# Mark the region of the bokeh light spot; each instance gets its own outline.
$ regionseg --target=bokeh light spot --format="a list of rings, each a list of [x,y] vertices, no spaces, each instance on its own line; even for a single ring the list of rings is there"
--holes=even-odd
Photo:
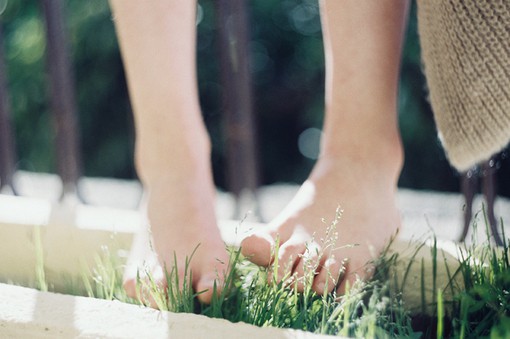
[[[322,131],[320,129],[312,127],[305,130],[299,135],[298,140],[298,147],[301,154],[307,158],[314,160],[318,158],[320,151],[320,143],[322,135]]]

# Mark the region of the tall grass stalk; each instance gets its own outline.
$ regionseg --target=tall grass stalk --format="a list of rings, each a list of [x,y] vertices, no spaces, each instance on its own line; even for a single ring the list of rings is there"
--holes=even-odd
[[[35,257],[36,261],[35,265],[36,279],[36,287],[40,290],[44,292],[48,291],[48,286],[45,275],[44,266],[44,253],[42,244],[41,233],[41,226],[35,226],[33,233],[33,239],[35,251]]]
[[[444,309],[442,293],[441,289],[439,289],[437,295],[437,333],[436,338],[441,339],[444,337]]]

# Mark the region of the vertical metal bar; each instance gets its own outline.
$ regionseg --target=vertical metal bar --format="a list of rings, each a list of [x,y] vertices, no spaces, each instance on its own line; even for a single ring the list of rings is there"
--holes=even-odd
[[[80,176],[81,164],[81,159],[78,128],[77,127],[77,108],[75,98],[75,90],[67,42],[65,34],[62,0],[42,0],[47,32],[47,63],[50,79],[50,91],[51,107],[54,114],[55,138],[57,165],[57,171],[63,182],[64,187],[63,194],[77,192],[77,182]]]
[[[503,245],[503,241],[500,235],[498,228],[498,223],[495,217],[494,206],[496,195],[496,168],[494,159],[490,159],[482,164],[482,191],[485,199],[486,205],[486,211],[489,224],[491,232],[494,238],[496,244],[499,246]]]
[[[499,246],[504,244],[498,229],[498,223],[495,216],[494,208],[496,196],[496,164],[494,159],[490,159],[481,165],[481,177],[482,185],[481,189],[485,200],[487,217],[490,229],[495,242]],[[471,169],[462,176],[461,183],[462,192],[465,198],[464,224],[464,228],[459,241],[464,241],[470,226],[470,224],[472,217],[472,205],[474,196],[477,190],[477,186],[478,176],[475,176],[476,171],[476,167]]]
[[[11,192],[17,194],[13,182],[13,177],[15,169],[16,156],[10,118],[11,114],[11,108],[7,89],[6,70],[6,65],[4,56],[3,39],[3,32],[0,24],[0,191],[5,192]]]
[[[227,183],[229,191],[233,192],[238,199],[238,209],[240,196],[246,189],[254,195],[258,185],[258,174],[256,134],[252,108],[252,100],[251,77],[249,69],[248,32],[247,1],[243,0],[215,0],[217,16],[221,75],[223,86],[225,113],[224,117],[225,135],[227,150]]]
[[[475,167],[462,174],[461,181],[461,190],[465,200],[464,213],[464,221],[463,230],[461,235],[459,239],[460,242],[464,242],[468,232],[472,218],[472,211],[473,201],[475,194],[477,190],[477,183],[478,177],[475,175],[476,171],[476,167]]]

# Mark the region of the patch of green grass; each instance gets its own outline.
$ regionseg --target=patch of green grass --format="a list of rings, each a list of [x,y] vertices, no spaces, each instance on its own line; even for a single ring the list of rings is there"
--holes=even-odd
[[[86,273],[88,270],[82,270],[82,284],[86,292],[86,296],[108,300],[120,300],[126,302],[134,303],[135,301],[128,297],[122,285],[122,266],[118,257],[111,253],[108,247],[104,246],[103,245],[101,254],[96,254],[94,260],[95,264],[91,272]]]
[[[201,291],[192,291],[192,273],[189,268],[194,254],[186,259],[183,282],[179,280],[175,264],[166,271],[167,290],[158,286],[149,272],[142,272],[147,278],[138,277],[139,299],[146,305],[150,297],[161,310],[177,312],[191,312],[217,318],[222,318],[235,322],[244,322],[260,326],[300,329],[316,333],[368,338],[501,338],[510,337],[510,277],[509,246],[507,241],[501,249],[491,246],[489,233],[485,242],[480,245],[474,238],[471,245],[462,248],[458,269],[452,273],[446,265],[449,282],[446,286],[439,286],[436,277],[441,260],[435,237],[430,248],[432,263],[431,273],[424,268],[423,261],[416,256],[424,244],[417,245],[407,267],[398,276],[396,268],[401,260],[398,253],[391,252],[389,245],[373,263],[375,268],[373,277],[368,281],[357,280],[342,297],[332,294],[317,295],[311,288],[316,267],[312,261],[306,265],[307,271],[303,280],[304,292],[299,294],[287,281],[277,282],[273,277],[280,264],[277,260],[268,268],[258,267],[241,256],[239,249],[229,248],[230,256],[229,269],[219,293],[215,293],[210,305],[199,304],[196,297]],[[105,249],[103,255],[96,258],[96,266],[91,277],[84,275],[83,279],[88,296],[133,303],[141,303],[128,297],[122,287],[122,265]],[[415,287],[421,289],[421,311],[412,313],[405,301],[404,290],[410,283],[411,261],[421,264],[421,275]],[[331,242],[322,244],[323,248],[334,246],[336,241],[335,230],[339,215],[331,224]],[[429,287],[425,277],[429,274],[433,276]],[[432,288],[432,299],[426,294]],[[48,286],[42,280],[38,286]],[[44,272],[39,277],[44,280]]]
[[[489,243],[490,235],[486,226],[487,238],[486,243],[478,244],[473,238],[472,245],[465,247],[461,253],[460,267],[459,268],[465,288],[455,295],[453,302],[452,320],[453,324],[453,336],[461,338],[479,338],[483,337],[498,338],[510,337],[510,275],[509,246],[507,238],[503,233],[504,245],[500,248],[496,248]],[[483,213],[485,225],[488,225],[487,216]],[[505,228],[501,227],[503,232]]]

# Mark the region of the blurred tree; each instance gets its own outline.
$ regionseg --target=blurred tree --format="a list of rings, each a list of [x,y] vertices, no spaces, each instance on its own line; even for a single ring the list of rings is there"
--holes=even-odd
[[[250,1],[251,29],[250,53],[253,59],[250,66],[254,83],[254,103],[259,132],[262,178],[264,185],[280,181],[299,182],[305,179],[314,162],[313,155],[323,118],[324,66],[318,0]],[[134,178],[133,159],[134,130],[122,65],[115,35],[113,20],[106,0],[66,0],[66,11],[77,85],[84,168],[86,176],[110,176],[124,178]],[[0,17],[5,30],[5,45],[9,84],[20,163],[19,168],[36,171],[54,172],[54,156],[47,100],[44,63],[45,39],[39,2],[35,0],[0,0]],[[401,186],[425,189],[458,190],[458,177],[448,164],[436,135],[432,114],[427,99],[425,82],[421,69],[415,3],[413,2],[403,57],[399,104],[399,115],[405,149],[406,161],[400,181]],[[223,187],[224,146],[222,136],[221,116],[222,108],[221,95],[223,88],[219,82],[215,19],[213,0],[199,0],[197,17],[198,33],[198,73],[200,96],[205,121],[213,142],[212,160],[217,184]],[[500,175],[500,191],[508,195],[510,191],[510,179]],[[500,162],[503,171],[508,165],[505,157]]]
[[[51,142],[51,130],[50,121],[47,110],[45,83],[44,53],[45,49],[44,28],[42,19],[36,1],[12,1],[2,0],[0,5],[2,24],[5,30],[5,50],[6,56],[8,84],[13,112],[13,120],[17,146],[19,153],[20,167],[33,170],[46,171],[54,168],[48,165],[53,162],[54,153],[50,146]]]

